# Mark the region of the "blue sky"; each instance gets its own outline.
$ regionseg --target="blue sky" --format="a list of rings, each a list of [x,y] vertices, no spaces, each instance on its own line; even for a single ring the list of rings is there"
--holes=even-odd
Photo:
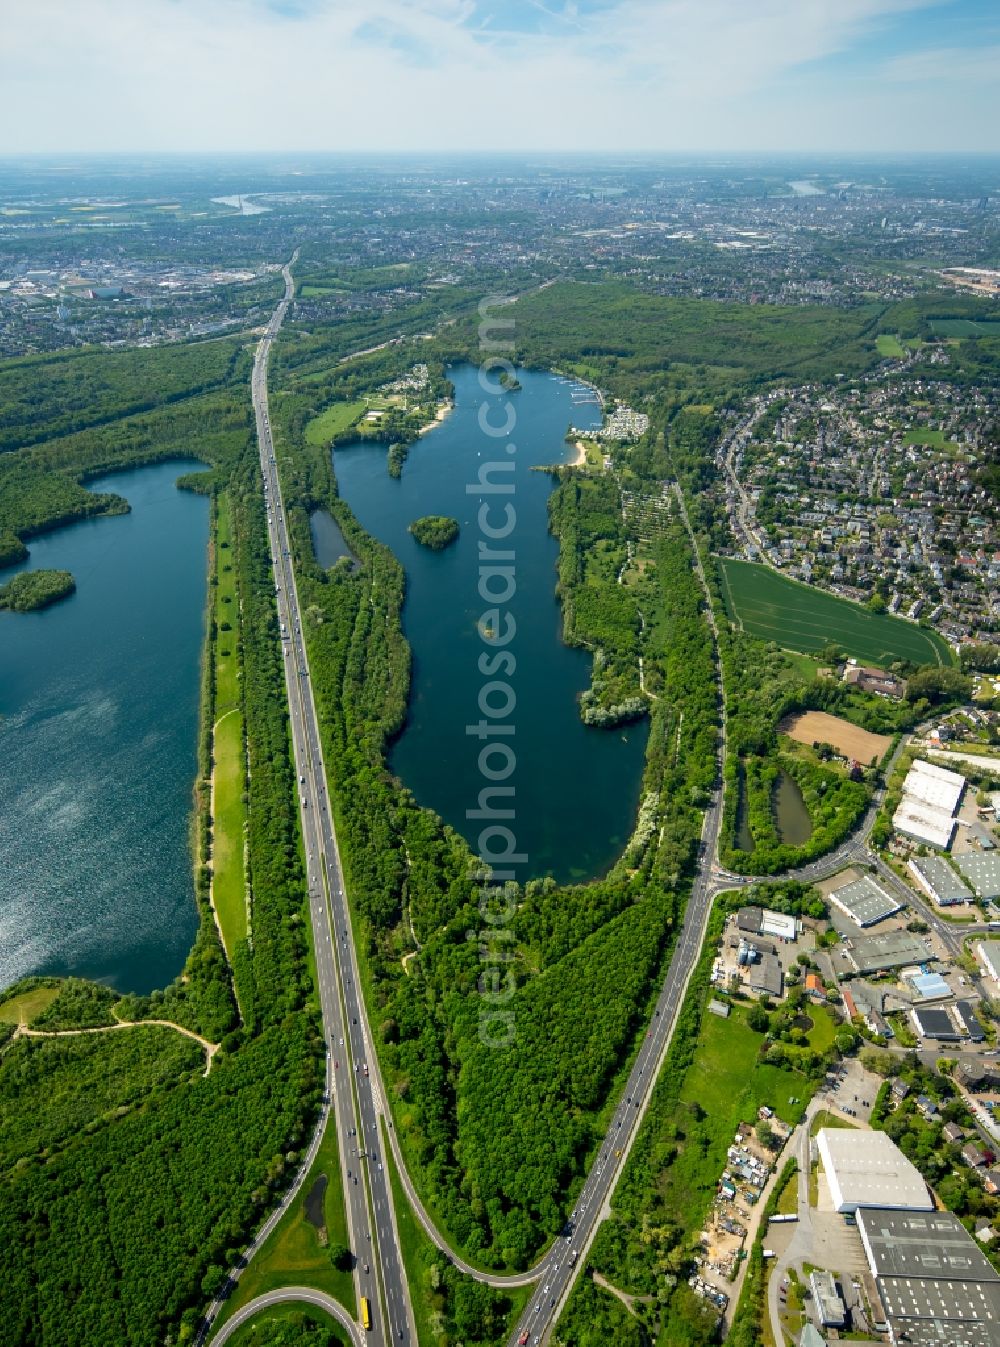
[[[7,7],[0,51],[0,152],[259,150],[893,151],[1000,150],[1000,4],[995,0],[574,0],[105,0],[32,0]]]

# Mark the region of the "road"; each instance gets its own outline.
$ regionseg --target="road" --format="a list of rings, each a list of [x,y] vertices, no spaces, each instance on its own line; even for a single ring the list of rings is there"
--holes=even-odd
[[[294,292],[291,270],[295,255],[283,269],[285,291],[257,347],[252,376],[252,393],[264,486],[268,529],[298,787],[318,991],[328,1058],[326,1105],[311,1146],[314,1154],[331,1108],[337,1130],[350,1247],[355,1254],[355,1293],[369,1301],[372,1325],[366,1340],[376,1347],[390,1343],[417,1343],[411,1305],[405,1277],[388,1174],[383,1163],[379,1121],[384,1097],[361,1000],[360,985],[309,671],[286,518],[269,421],[267,386],[268,358]],[[294,1188],[268,1221],[272,1229],[294,1197]],[[262,1231],[240,1263],[244,1266],[266,1237]]]
[[[687,988],[700,954],[714,895],[730,883],[717,877],[715,860],[723,810],[722,772],[726,727],[725,704],[720,700],[720,733],[717,745],[716,782],[703,818],[699,863],[679,934],[649,1027],[634,1062],[623,1095],[608,1126],[608,1132],[577,1199],[577,1204],[564,1232],[536,1268],[540,1284],[510,1337],[511,1344],[548,1342],[602,1220],[608,1214],[610,1197],[644,1118],[654,1087],[668,1049]],[[717,645],[717,630],[709,592],[680,490],[676,496],[692,544],[696,571],[705,595],[708,619]]]
[[[261,1311],[278,1305],[291,1303],[317,1307],[323,1310],[337,1321],[346,1331],[351,1342],[360,1347],[364,1340],[364,1336],[358,1326],[340,1304],[330,1296],[313,1288],[299,1287],[288,1287],[279,1289],[262,1295],[249,1302],[232,1316],[215,1337],[213,1347],[220,1347],[245,1323]]]

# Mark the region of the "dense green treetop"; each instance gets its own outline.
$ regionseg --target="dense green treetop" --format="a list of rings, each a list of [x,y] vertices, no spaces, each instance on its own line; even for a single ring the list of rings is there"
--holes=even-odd
[[[39,610],[73,593],[76,587],[72,573],[64,570],[43,569],[18,574],[0,588],[0,608],[8,608],[16,612]]]
[[[429,515],[418,519],[411,523],[408,530],[417,542],[433,550],[442,550],[457,539],[459,532],[458,522],[454,518],[437,515]]]

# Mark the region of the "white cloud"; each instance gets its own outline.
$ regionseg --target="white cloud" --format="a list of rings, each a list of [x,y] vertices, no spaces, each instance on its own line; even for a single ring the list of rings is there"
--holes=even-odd
[[[485,25],[470,0],[307,0],[282,5],[258,0],[33,0],[5,16],[0,62],[0,150],[304,150],[557,148],[600,149],[776,148],[805,138],[818,149],[869,143],[851,100],[801,91],[791,125],[782,86],[790,74],[863,42],[868,33],[929,0],[619,0],[594,14],[536,1],[559,20],[537,33],[515,30],[501,11]],[[924,112],[939,133],[952,114],[957,128],[966,120],[960,106]],[[887,78],[896,86],[912,76],[896,73]]]
[[[974,48],[940,48],[904,53],[894,57],[884,64],[881,73],[884,78],[900,83],[936,83],[945,82],[960,87],[970,82],[991,84],[996,89],[1000,84],[1000,43]]]

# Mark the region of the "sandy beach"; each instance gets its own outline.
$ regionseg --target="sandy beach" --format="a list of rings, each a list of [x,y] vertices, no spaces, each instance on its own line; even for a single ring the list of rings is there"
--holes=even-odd
[[[586,465],[586,447],[583,441],[579,439],[575,441],[576,456],[568,462],[568,466],[580,467]]]
[[[423,435],[444,421],[453,409],[453,404],[449,402],[439,408],[434,419],[430,422],[420,428],[418,434]]]

